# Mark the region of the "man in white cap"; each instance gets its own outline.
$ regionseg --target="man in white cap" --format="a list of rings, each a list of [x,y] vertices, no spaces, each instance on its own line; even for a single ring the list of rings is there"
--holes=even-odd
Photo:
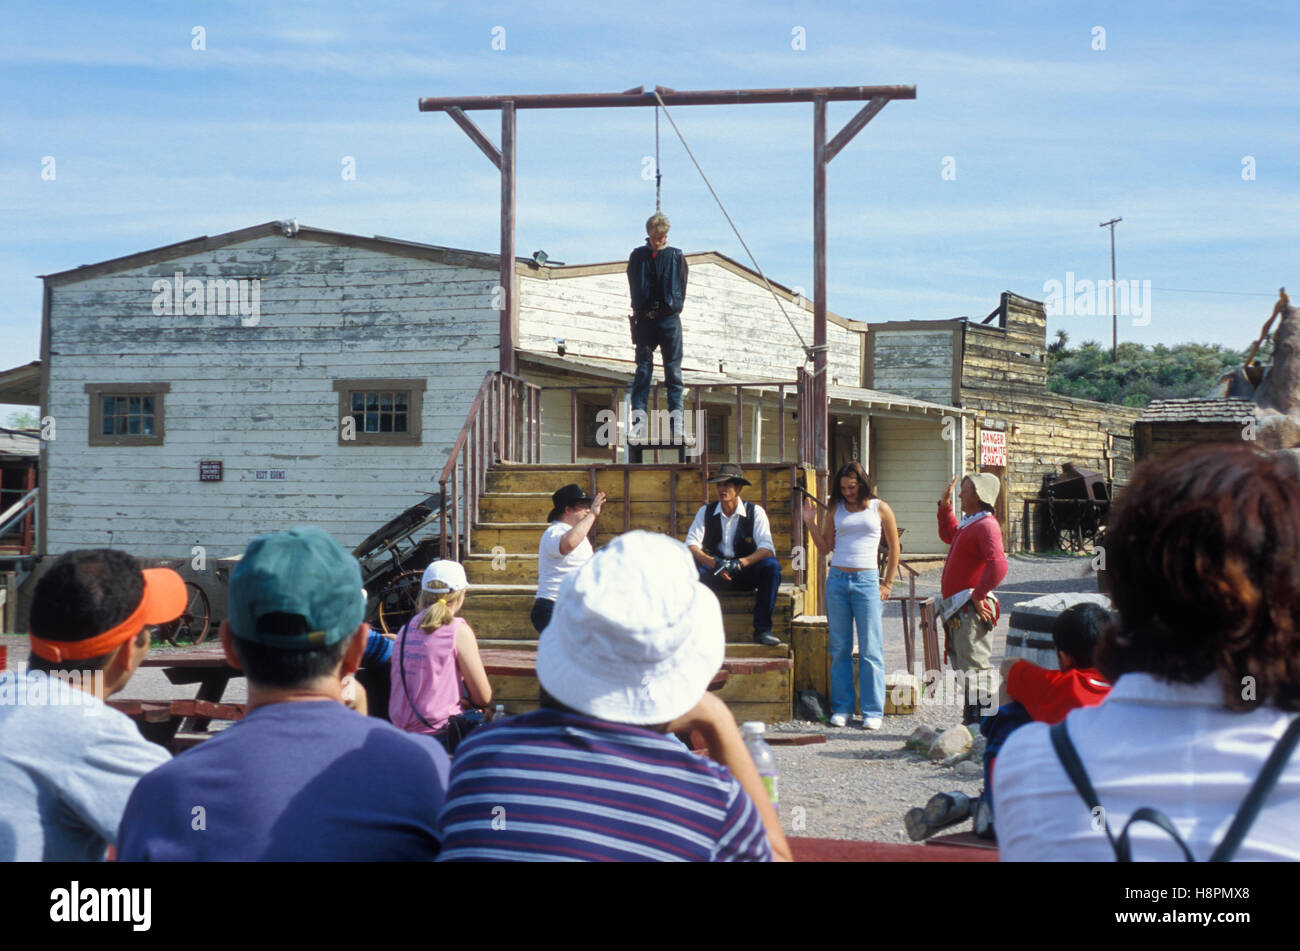
[[[729,708],[707,690],[724,657],[722,613],[716,596],[700,583],[687,547],[666,536],[636,531],[617,537],[565,580],[537,656],[542,709],[476,730],[458,749],[438,826],[443,845],[439,860],[720,861],[789,859],[791,851]],[[666,734],[694,729],[705,737],[709,758],[698,757]]]
[[[962,722],[970,726],[979,720],[980,704],[972,701],[972,691],[982,677],[985,694],[993,689],[991,668],[992,634],[1000,612],[997,600],[992,591],[1004,578],[1008,569],[1003,548],[1001,528],[993,515],[1000,489],[998,477],[990,473],[975,473],[962,478],[960,496],[963,518],[958,520],[952,508],[952,492],[959,478],[953,477],[938,504],[938,530],[940,539],[951,546],[941,577],[941,613],[949,641],[953,666],[963,672],[967,690]],[[990,701],[990,714],[996,707],[996,698]]]

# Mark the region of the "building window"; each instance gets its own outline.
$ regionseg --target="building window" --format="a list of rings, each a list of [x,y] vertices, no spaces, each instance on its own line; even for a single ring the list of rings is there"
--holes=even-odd
[[[599,413],[603,410],[609,410],[609,407],[594,403],[585,402],[580,400],[578,405],[581,423],[582,447],[586,449],[609,449],[609,444],[602,445],[597,438],[602,424],[598,417]]]
[[[85,384],[84,389],[89,399],[89,424],[88,445],[93,446],[135,446],[162,445],[164,441],[164,395],[170,391],[170,383]]]
[[[339,445],[421,445],[421,410],[426,381],[414,379],[335,380],[334,388],[339,398]]]
[[[725,423],[726,416],[715,412],[711,412],[706,415],[707,425],[708,451],[710,455],[722,456],[726,451]]]

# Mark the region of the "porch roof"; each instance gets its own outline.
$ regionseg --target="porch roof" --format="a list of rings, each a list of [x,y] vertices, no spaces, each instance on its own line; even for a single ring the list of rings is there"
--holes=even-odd
[[[842,408],[857,408],[878,412],[899,412],[912,415],[936,415],[975,416],[974,411],[865,388],[833,384],[828,387],[828,395],[833,406],[838,404]],[[634,361],[621,360],[583,355],[568,355],[561,357],[554,353],[520,349],[518,353],[521,363],[530,363],[547,370],[566,370],[629,385],[634,371]],[[795,391],[795,379],[763,378],[752,375],[700,370],[683,367],[682,375],[685,386],[726,387],[744,383],[761,392],[775,394],[779,385],[784,383],[791,399]]]

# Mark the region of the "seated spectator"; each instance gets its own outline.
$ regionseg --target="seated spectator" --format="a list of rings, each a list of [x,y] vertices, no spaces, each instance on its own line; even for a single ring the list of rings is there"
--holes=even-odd
[[[479,653],[475,635],[467,621],[457,616],[465,600],[468,584],[462,564],[446,560],[430,563],[423,575],[419,609],[399,635],[391,670],[389,713],[391,722],[402,730],[435,736],[451,754],[462,739],[481,718],[465,718],[462,697],[466,694],[474,707],[484,707],[491,701],[492,690]]]
[[[542,709],[478,729],[459,749],[439,825],[445,848],[439,860],[719,861],[789,859],[791,851],[729,708],[706,689],[723,660],[724,638],[718,598],[700,582],[687,547],[665,536],[636,531],[619,536],[566,578],[545,636],[538,642],[537,673],[542,690]],[[666,734],[698,729],[705,738],[711,760],[697,756]]]
[[[188,598],[180,576],[168,568],[142,570],[136,558],[119,551],[100,549],[68,552],[60,556],[36,584],[31,605],[29,670],[0,672],[0,861],[103,861],[108,846],[115,841],[128,798],[140,778],[170,758],[165,749],[144,739],[131,719],[102,703],[126,685],[149,649],[153,626],[173,620],[184,611]]]
[[[982,834],[990,833],[992,819],[992,776],[995,760],[1002,746],[1015,730],[1029,722],[1058,723],[1074,708],[1097,705],[1109,694],[1111,686],[1094,667],[1094,651],[1102,630],[1111,620],[1111,614],[1096,603],[1081,603],[1069,607],[1054,619],[1051,633],[1057,655],[1058,668],[1054,670],[1041,667],[1023,658],[1009,657],[1002,661],[998,711],[994,716],[980,718],[980,730],[988,740],[983,759],[985,788],[982,797],[986,814],[981,818],[977,805],[976,830]]]
[[[1110,860],[1129,857],[1174,861],[1184,859],[1300,860],[1300,762],[1279,740],[1300,738],[1300,505],[1300,471],[1291,459],[1238,444],[1193,448],[1142,464],[1112,510],[1106,535],[1104,586],[1112,598],[1119,621],[1103,631],[1096,655],[1097,670],[1115,686],[1103,704],[1074,710],[1057,726],[1033,723],[1016,731],[1002,748],[994,780],[999,846],[1004,860]],[[1128,824],[1139,809],[1160,811],[1177,831],[1178,839],[1143,816]],[[1265,762],[1277,747],[1281,770],[1256,787]],[[1085,797],[1085,774],[1096,795]]]
[[[388,721],[391,678],[390,664],[393,646],[397,636],[372,629],[369,634],[361,665],[354,677],[359,688],[358,697],[365,705],[365,709],[359,704],[355,706],[347,704],[346,689],[344,697],[346,705],[372,716]]]
[[[130,798],[119,836],[119,858],[128,861],[296,861],[433,859],[439,850],[434,821],[445,791],[448,759],[439,745],[346,709],[340,698],[342,679],[356,670],[366,646],[365,603],[358,562],[322,529],[307,527],[255,537],[232,574],[229,586],[229,616],[219,630],[227,661],[246,671],[249,703],[244,719],[145,776]]]

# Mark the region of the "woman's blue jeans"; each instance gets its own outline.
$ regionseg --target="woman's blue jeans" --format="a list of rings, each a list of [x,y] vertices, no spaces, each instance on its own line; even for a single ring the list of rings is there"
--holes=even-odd
[[[827,571],[826,595],[832,714],[853,715],[858,705],[855,695],[852,656],[854,627],[856,623],[859,644],[858,687],[861,699],[861,713],[864,718],[883,717],[885,693],[882,604],[880,599],[878,570],[867,570],[851,573],[832,568]]]

